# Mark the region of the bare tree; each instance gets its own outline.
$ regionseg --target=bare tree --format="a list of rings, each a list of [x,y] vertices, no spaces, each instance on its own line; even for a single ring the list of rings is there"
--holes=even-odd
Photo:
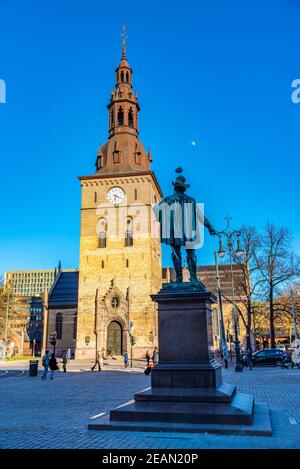
[[[278,317],[286,308],[286,302],[278,301],[280,295],[286,286],[288,282],[296,278],[300,273],[300,262],[299,257],[295,256],[291,249],[291,236],[287,228],[281,227],[277,227],[270,223],[268,223],[264,230],[262,237],[258,256],[256,260],[260,275],[264,298],[268,305],[268,316],[270,332],[271,347],[275,347],[275,322]]]
[[[262,281],[259,275],[258,255],[261,244],[261,237],[257,232],[256,228],[252,226],[243,226],[240,231],[241,233],[241,244],[244,251],[244,255],[240,257],[234,256],[234,263],[239,266],[239,271],[241,274],[234,276],[234,280],[236,292],[236,307],[239,315],[246,329],[246,342],[247,348],[252,348],[251,340],[251,336],[254,337],[253,324],[253,317],[256,307],[255,300],[259,297]],[[226,301],[232,302],[232,299],[223,295]]]
[[[238,290],[240,298],[240,303],[242,303],[246,312],[246,320],[244,321],[246,329],[246,338],[247,348],[251,348],[251,334],[254,338],[253,325],[253,317],[257,306],[255,302],[260,296],[261,292],[262,282],[259,272],[258,254],[261,246],[261,237],[254,226],[243,226],[241,230],[241,240],[244,252],[243,257],[236,257],[235,261],[241,268],[243,272],[243,279],[240,280],[238,284]]]

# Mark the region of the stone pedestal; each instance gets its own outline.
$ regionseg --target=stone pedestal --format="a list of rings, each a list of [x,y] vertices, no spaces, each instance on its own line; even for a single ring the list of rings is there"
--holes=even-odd
[[[179,288],[164,288],[156,295],[151,296],[158,304],[158,336],[159,364],[153,369],[151,379],[153,388],[167,387],[172,388],[215,388],[222,383],[221,370],[221,365],[217,363],[213,356],[212,339],[211,303],[215,302],[216,298],[212,293],[204,292],[199,288],[192,287],[188,282]]]
[[[243,433],[267,435],[272,434],[268,409],[265,403],[255,407],[253,396],[237,392],[234,385],[222,383],[221,365],[214,359],[212,344],[211,304],[216,301],[216,297],[203,289],[203,284],[185,283],[178,285],[165,285],[160,292],[151,298],[158,303],[159,362],[151,372],[151,388],[135,394],[134,400],[111,410],[109,416],[102,417],[89,425],[90,429],[196,432]]]

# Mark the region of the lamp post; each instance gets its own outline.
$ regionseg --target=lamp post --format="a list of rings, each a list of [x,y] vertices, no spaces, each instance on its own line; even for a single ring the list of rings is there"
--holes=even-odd
[[[224,318],[223,316],[222,299],[221,288],[219,272],[217,256],[217,252],[215,250],[214,254],[215,258],[216,274],[217,281],[218,295],[219,312],[220,320],[220,328],[221,344],[221,348],[222,354],[224,358],[224,367],[228,369],[228,351],[227,342],[225,336]]]
[[[235,296],[235,289],[233,273],[233,254],[239,257],[243,255],[244,252],[240,244],[240,231],[236,230],[233,230],[230,224],[231,220],[231,216],[228,216],[224,219],[228,222],[226,228],[222,231],[216,233],[219,238],[219,249],[217,253],[220,258],[222,258],[226,255],[226,251],[223,247],[222,238],[226,238],[229,255],[230,263],[231,280],[232,296],[232,316],[234,328],[235,347],[236,359],[235,372],[243,372],[243,367],[240,354],[239,340],[238,333],[238,323],[236,303]],[[237,248],[238,249],[234,250],[234,243],[237,242]]]

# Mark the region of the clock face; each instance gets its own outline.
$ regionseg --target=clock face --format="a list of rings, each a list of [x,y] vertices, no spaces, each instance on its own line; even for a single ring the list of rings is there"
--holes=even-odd
[[[125,196],[125,192],[119,187],[113,187],[108,191],[107,196],[108,201],[113,204],[117,204],[121,203]]]

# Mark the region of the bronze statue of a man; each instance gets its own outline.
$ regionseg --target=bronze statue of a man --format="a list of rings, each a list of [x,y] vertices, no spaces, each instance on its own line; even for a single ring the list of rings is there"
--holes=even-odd
[[[186,248],[187,261],[191,282],[198,282],[197,275],[197,260],[195,252],[195,247],[199,242],[199,225],[204,225],[209,231],[212,236],[217,233],[207,218],[203,214],[197,205],[196,200],[189,196],[184,192],[190,187],[182,173],[182,167],[175,170],[179,174],[173,183],[174,187],[174,194],[164,197],[159,204],[154,207],[154,212],[157,219],[160,223],[161,242],[171,246],[172,252],[172,259],[176,274],[176,283],[183,282],[181,245]]]

